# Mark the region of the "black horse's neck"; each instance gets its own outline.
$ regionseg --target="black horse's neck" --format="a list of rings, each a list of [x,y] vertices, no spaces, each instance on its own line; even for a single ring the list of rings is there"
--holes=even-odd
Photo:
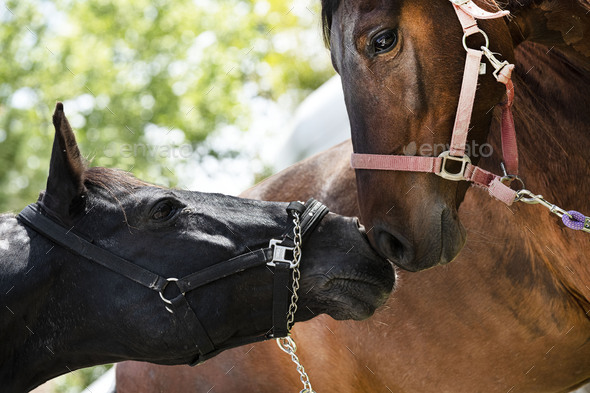
[[[92,364],[107,363],[110,359],[99,359],[87,354],[92,352],[92,348],[88,348],[80,332],[88,331],[88,321],[96,318],[86,318],[85,305],[80,302],[80,288],[72,281],[63,280],[63,276],[74,275],[76,270],[67,267],[80,262],[71,255],[58,248],[41,236],[23,226],[12,216],[5,215],[0,217],[0,246],[2,250],[0,257],[0,289],[2,293],[2,304],[0,324],[0,384],[2,391],[7,393],[28,391],[55,376]],[[105,329],[93,329],[98,336]],[[101,337],[95,336],[93,342],[102,342]]]

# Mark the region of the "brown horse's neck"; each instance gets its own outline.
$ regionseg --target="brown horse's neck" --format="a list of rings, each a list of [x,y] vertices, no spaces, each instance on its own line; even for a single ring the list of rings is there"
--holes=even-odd
[[[590,199],[584,197],[590,190],[590,183],[586,181],[589,173],[588,163],[590,159],[590,133],[587,128],[590,123],[590,100],[588,94],[590,87],[590,72],[585,72],[577,68],[563,53],[556,49],[550,50],[542,45],[524,44],[517,51],[516,93],[515,114],[517,136],[519,143],[521,174],[525,179],[527,187],[534,187],[546,196],[564,204],[564,208],[583,208],[590,207]]]
[[[517,68],[515,78],[516,97],[514,107],[514,113],[520,160],[520,173],[526,188],[567,210],[576,210],[590,216],[590,167],[590,133],[587,128],[590,123],[590,101],[587,94],[590,89],[590,72],[585,71],[560,50],[548,48],[538,44],[524,43],[516,51]],[[512,263],[525,263],[533,271],[539,268],[551,271],[555,286],[571,300],[579,304],[579,311],[584,313],[590,309],[590,269],[587,263],[590,250],[590,234],[576,232],[565,227],[558,217],[539,205],[527,206],[522,203],[517,203],[509,209],[517,214],[508,218],[512,226],[523,229],[514,236],[514,243],[521,242],[527,252],[527,258]],[[500,135],[498,121],[491,128],[489,140],[496,152],[500,147]],[[500,154],[482,161],[482,165],[498,173]]]

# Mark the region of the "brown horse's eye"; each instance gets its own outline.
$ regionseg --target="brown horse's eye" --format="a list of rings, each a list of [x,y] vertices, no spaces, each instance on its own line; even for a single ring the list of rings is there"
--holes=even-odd
[[[152,209],[150,216],[151,219],[155,221],[164,221],[172,217],[176,211],[175,207],[170,201],[164,200],[166,201],[161,201],[156,204]]]
[[[372,52],[376,55],[386,53],[392,50],[396,46],[397,42],[397,33],[393,30],[386,30],[374,36],[371,42]]]

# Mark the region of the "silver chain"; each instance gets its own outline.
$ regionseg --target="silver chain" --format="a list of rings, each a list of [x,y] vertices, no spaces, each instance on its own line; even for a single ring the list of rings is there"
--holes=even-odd
[[[290,331],[294,323],[295,314],[297,310],[298,292],[300,286],[299,284],[300,274],[299,265],[301,260],[302,252],[301,248],[302,244],[300,218],[298,212],[293,212],[294,216],[293,220],[294,226],[293,230],[294,238],[293,264],[292,277],[293,283],[291,301],[288,312],[287,321],[287,329]]]
[[[291,301],[288,312],[287,321],[287,328],[289,332],[293,326],[297,307],[299,285],[300,273],[299,266],[302,254],[302,242],[300,220],[299,213],[293,212],[294,217],[293,220],[294,226],[293,231],[294,237],[293,266],[292,277],[293,283]],[[316,393],[312,388],[309,377],[295,352],[297,349],[295,342],[290,336],[276,339],[278,346],[286,353],[290,355],[293,362],[297,366],[297,370],[300,375],[300,379],[304,387],[299,393]]]
[[[278,338],[277,341],[279,348],[291,356],[292,362],[296,364],[298,373],[300,374],[300,379],[304,387],[299,393],[316,393],[312,388],[309,378],[303,366],[300,362],[298,357],[296,354],[297,347],[294,341],[291,337],[287,336],[288,337]]]

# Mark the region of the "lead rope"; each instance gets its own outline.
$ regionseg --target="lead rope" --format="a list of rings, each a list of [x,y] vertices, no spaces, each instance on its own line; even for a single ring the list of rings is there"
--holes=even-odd
[[[292,277],[293,281],[291,301],[289,308],[287,319],[287,328],[289,333],[294,323],[294,320],[297,307],[300,273],[299,266],[302,254],[302,242],[299,212],[293,212],[294,217],[293,219],[294,227],[293,231],[294,235],[293,268]],[[295,341],[289,336],[276,339],[279,348],[291,356],[292,363],[295,363],[297,371],[300,375],[300,379],[304,387],[299,393],[316,393],[312,388],[309,377],[296,354],[297,347]]]

